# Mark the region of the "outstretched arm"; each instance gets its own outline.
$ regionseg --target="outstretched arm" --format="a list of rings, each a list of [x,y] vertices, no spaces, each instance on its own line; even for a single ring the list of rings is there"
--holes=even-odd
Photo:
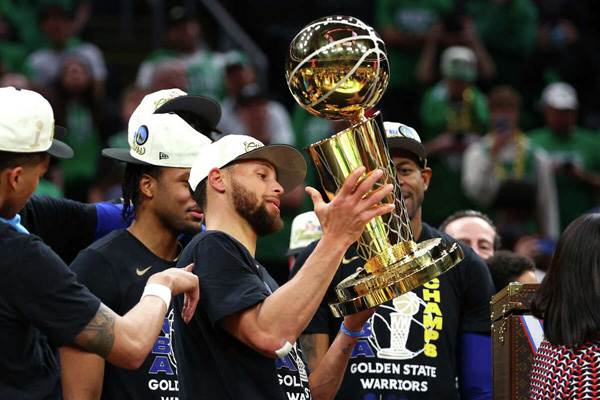
[[[117,315],[109,308],[102,304],[92,319],[74,339],[74,344],[88,351],[97,355],[118,366],[137,370],[147,356],[156,340],[162,326],[167,309],[165,302],[159,297],[151,295],[143,297],[138,304],[123,317]],[[172,268],[152,276],[148,279],[148,284],[158,284],[167,287],[173,295],[185,293],[186,297],[182,317],[187,323],[194,314],[199,297],[198,278],[191,272],[193,265],[181,269]]]
[[[394,205],[377,205],[393,188],[391,184],[368,193],[375,183],[383,175],[381,170],[373,172],[360,182],[360,178],[365,171],[363,166],[351,173],[334,199],[328,204],[324,203],[319,193],[313,188],[307,189],[312,198],[324,232],[322,239],[297,275],[256,306],[238,312],[223,318],[220,322],[223,328],[233,336],[258,352],[269,357],[278,358],[282,356],[282,350],[294,343],[310,321],[318,307],[346,250],[361,234],[366,223],[375,217],[391,211]]]

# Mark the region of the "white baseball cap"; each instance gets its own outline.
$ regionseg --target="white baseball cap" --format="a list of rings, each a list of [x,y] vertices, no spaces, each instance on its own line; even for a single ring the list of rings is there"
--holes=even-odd
[[[543,106],[548,106],[560,110],[576,110],[578,107],[578,100],[576,90],[570,85],[564,82],[557,82],[548,85],[542,92],[541,101]]]
[[[419,136],[415,129],[407,125],[396,122],[384,121],[384,127],[390,150],[391,149],[399,149],[406,150],[416,155],[422,168],[425,168],[427,164],[427,154]]]
[[[128,142],[131,149],[110,148],[102,150],[102,155],[117,160],[135,164],[180,168],[190,168],[201,148],[211,143],[210,139],[195,130],[180,117],[172,112],[168,114],[150,114],[140,120],[140,125],[136,131],[128,134]]]
[[[298,215],[294,219],[291,226],[291,234],[289,248],[285,255],[297,255],[307,246],[314,241],[322,237],[323,233],[319,220],[314,211],[310,211]]]
[[[55,157],[62,159],[69,159],[73,157],[73,150],[65,143],[55,140],[66,134],[66,129],[55,125],[53,111],[48,101],[38,93],[28,90],[11,87],[0,88],[0,150],[9,152],[24,153],[46,152]]]
[[[188,112],[195,115],[206,125],[206,129],[212,131],[217,131],[216,127],[221,117],[221,109],[219,104],[214,100],[204,96],[194,95],[189,95],[185,92],[176,88],[157,91],[146,95],[132,114],[129,120],[128,127],[128,133],[132,134],[142,125],[141,121],[148,115],[152,114]],[[200,132],[209,137],[211,132]]]
[[[292,146],[281,144],[266,145],[251,136],[231,134],[223,137],[207,146],[203,147],[193,164],[188,182],[194,191],[199,183],[208,177],[209,172],[214,168],[222,168],[237,160],[264,160],[270,162],[276,170],[278,183],[282,186],[285,192],[289,192],[302,182],[306,174],[307,168],[306,162],[300,152]]]
[[[475,53],[470,48],[462,46],[453,46],[444,50],[441,56],[440,67],[443,76],[451,79],[469,82],[475,81],[477,77],[477,59]]]

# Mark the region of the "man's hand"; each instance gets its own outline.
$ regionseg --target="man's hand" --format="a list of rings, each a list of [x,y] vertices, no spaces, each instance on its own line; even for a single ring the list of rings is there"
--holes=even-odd
[[[353,171],[347,178],[337,194],[330,203],[326,204],[317,190],[310,187],[305,188],[307,192],[311,197],[314,205],[314,209],[320,221],[324,235],[330,235],[348,246],[357,240],[363,231],[367,222],[376,217],[392,211],[395,208],[393,204],[379,204],[395,187],[390,184],[371,191],[374,185],[383,175],[383,171],[377,170],[370,172],[364,179],[360,179],[367,169],[362,166]]]
[[[184,268],[171,268],[159,273],[153,275],[148,279],[147,284],[154,283],[164,285],[170,289],[173,296],[183,293],[185,294],[184,301],[184,305],[181,316],[187,324],[194,314],[199,298],[199,286],[198,277],[192,273],[193,268],[193,264],[190,264]]]

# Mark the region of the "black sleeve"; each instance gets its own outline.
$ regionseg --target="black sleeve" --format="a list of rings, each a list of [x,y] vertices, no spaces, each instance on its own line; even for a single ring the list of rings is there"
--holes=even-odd
[[[66,199],[62,199],[44,195],[33,195],[24,208],[19,213],[22,218],[22,224],[33,234],[37,235],[61,257],[65,263],[69,264],[81,250],[85,249],[93,240],[97,222],[97,215],[95,206]]]
[[[197,243],[193,250],[194,273],[198,274],[200,285],[200,300],[208,315],[213,325],[225,317],[239,311],[255,305],[265,300],[270,293],[266,283],[259,277],[257,265],[252,265],[252,260],[239,243],[234,242],[228,235],[221,233],[215,233],[206,236]]]
[[[491,313],[490,304],[491,298],[495,292],[493,282],[488,267],[481,257],[476,254],[472,249],[465,245],[461,245],[465,251],[464,268],[461,269],[463,275],[461,279],[465,282],[462,295],[463,301],[461,309],[461,320],[460,331],[465,332],[489,333],[491,329]]]
[[[100,253],[94,249],[86,249],[79,253],[79,254],[70,266],[71,270],[77,275],[77,280],[84,285],[107,306],[116,312],[122,315],[121,304],[121,299],[119,287],[119,280],[115,274],[112,264]]]
[[[96,313],[100,305],[100,300],[96,297],[86,288],[77,281],[76,277],[64,262],[47,246],[37,237],[30,235],[19,250],[21,263],[13,269],[15,275],[13,293],[16,308],[34,325],[49,338],[53,345],[59,347],[70,343],[77,334],[86,326]]]

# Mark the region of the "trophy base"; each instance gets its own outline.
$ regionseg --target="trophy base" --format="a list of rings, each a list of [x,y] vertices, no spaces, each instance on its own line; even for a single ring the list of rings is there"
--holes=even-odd
[[[382,304],[420,286],[447,271],[463,259],[464,255],[459,243],[445,243],[439,237],[417,244],[415,251],[382,270],[370,273],[364,269],[350,276],[338,284],[335,289],[339,302],[330,303],[329,306],[335,317],[341,317],[359,312]]]

